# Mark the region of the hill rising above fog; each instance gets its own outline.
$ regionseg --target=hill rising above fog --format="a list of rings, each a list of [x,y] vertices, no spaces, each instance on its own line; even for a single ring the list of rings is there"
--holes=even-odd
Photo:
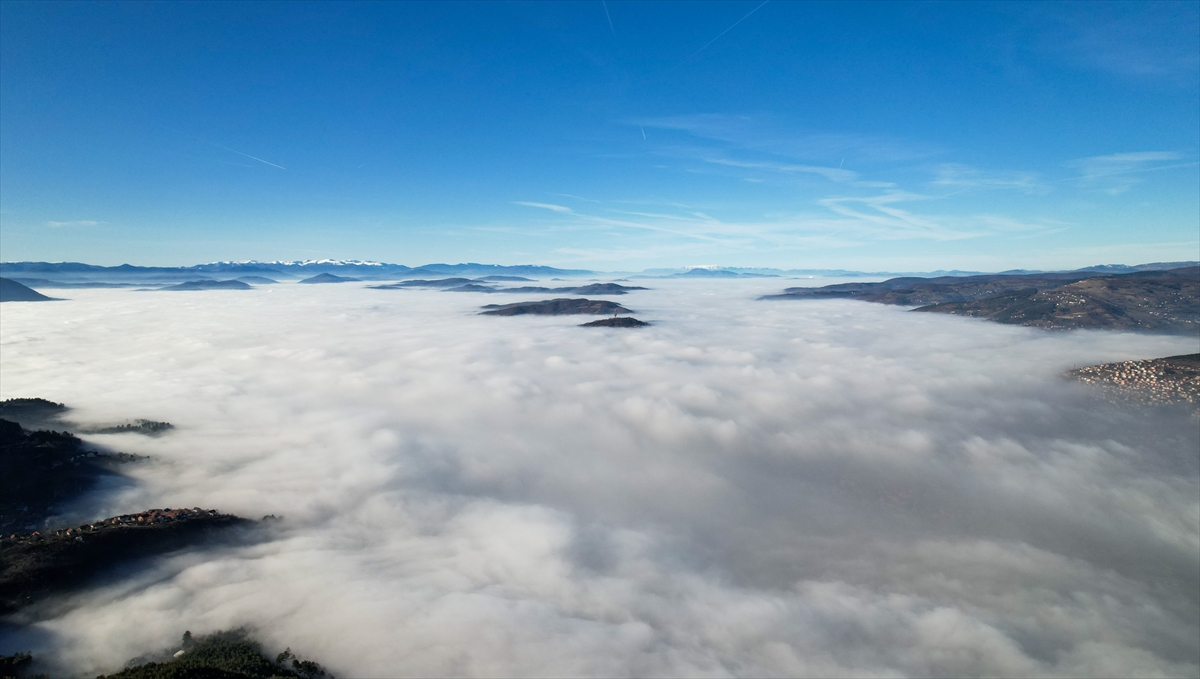
[[[139,457],[96,447],[68,432],[26,427],[67,425],[81,432],[155,435],[172,429],[170,423],[139,420],[137,425],[77,428],[61,418],[69,410],[65,405],[38,398],[0,401],[0,615],[15,611],[52,592],[76,589],[87,585],[91,576],[131,559],[164,553],[197,543],[219,529],[253,523],[235,516],[198,508],[155,509],[53,530],[57,510],[96,488],[105,476],[118,476],[122,465],[136,462]]]
[[[561,298],[549,300],[499,305],[484,305],[482,314],[487,315],[505,316],[526,315],[569,315],[582,314],[599,315],[633,313],[629,310],[613,302],[602,300],[574,299]]]
[[[596,283],[580,286],[550,288],[538,286],[504,287],[482,284],[498,280],[506,280],[512,277],[493,276],[474,279],[452,278],[433,280],[418,279],[383,285],[369,286],[373,289],[439,288],[454,292],[514,293],[521,294],[543,293],[591,295],[623,295],[631,291],[644,290],[648,288],[637,286],[626,286],[616,283]]]
[[[1170,270],[1147,270],[1116,275],[1093,271],[1007,275],[1002,274],[924,279],[906,277],[875,283],[846,283],[814,288],[787,288],[783,294],[767,296],[762,299],[855,299],[872,302],[919,307],[913,311],[963,315],[986,318],[999,322],[1052,329],[1088,328],[1134,330],[1170,333],[1193,333],[1200,328],[1200,267],[1189,266]]]
[[[348,277],[327,273],[321,273],[309,278],[297,281],[302,284],[330,284],[348,282],[356,282],[362,280],[358,278]]]
[[[226,290],[249,290],[253,287],[244,282],[236,280],[196,280],[182,283],[161,288],[161,290],[170,291]]]
[[[631,317],[623,316],[602,319],[582,324],[579,327],[601,327],[624,328],[631,328],[644,327],[651,324]]]
[[[1098,328],[1195,334],[1200,325],[1200,266],[1168,272],[1148,272],[1091,278],[1048,289],[1028,288],[985,299],[923,306],[913,311],[956,314],[986,318],[1000,322],[1053,329],[1082,328]]]
[[[5,278],[0,278],[0,302],[21,301],[50,301],[52,298],[46,296],[18,282]]]
[[[1110,399],[1118,402],[1154,405],[1177,403],[1200,405],[1200,354],[1190,354],[1155,359],[1119,362],[1088,366],[1067,372],[1066,377],[1103,389]]]

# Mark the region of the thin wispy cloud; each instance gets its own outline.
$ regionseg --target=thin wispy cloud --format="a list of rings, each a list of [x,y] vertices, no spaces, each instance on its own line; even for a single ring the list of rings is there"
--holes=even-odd
[[[851,165],[865,163],[890,163],[925,159],[945,152],[940,147],[919,141],[881,135],[807,130],[768,114],[722,114],[706,113],[638,119],[629,122],[646,128],[683,133],[709,145],[694,148],[690,152],[698,157],[713,154],[713,148],[724,148],[765,154],[776,158],[785,157],[832,164],[850,159]]]
[[[889,242],[947,243],[946,248],[964,248],[948,244],[982,238],[998,245],[1042,237],[1048,244],[1062,239],[1053,235],[1079,227],[1060,212],[1042,209],[1042,203],[1024,197],[1100,187],[1112,193],[1129,188],[1140,174],[1189,166],[1177,152],[1157,151],[1099,155],[1034,170],[985,169],[954,161],[931,165],[912,154],[907,165],[892,162],[864,162],[865,169],[853,166],[854,150],[841,154],[842,146],[884,148],[891,140],[822,133],[801,134],[762,116],[693,115],[643,120],[636,122],[669,132],[680,132],[671,143],[657,142],[652,152],[656,159],[671,159],[673,163],[658,166],[691,175],[708,175],[711,182],[723,177],[755,191],[788,191],[794,206],[796,198],[810,206],[754,215],[745,203],[694,205],[687,208],[585,211],[568,221],[583,229],[622,229],[628,238],[637,238],[641,252],[659,236],[636,237],[632,233],[682,234],[687,241],[742,248],[749,252],[794,252],[806,258],[816,249],[866,252]],[[791,149],[824,156],[830,162],[787,162],[780,139],[796,142]],[[936,202],[957,195],[989,191],[994,193],[981,202],[968,196],[943,205]],[[834,185],[799,181],[802,176],[822,177]],[[1061,177],[1063,164],[1078,170],[1070,176]],[[1046,179],[1048,173],[1057,170],[1058,178]],[[1004,193],[1025,195],[1008,198]],[[945,154],[930,148],[929,154]]]
[[[1039,187],[1039,175],[1031,172],[988,172],[958,163],[947,163],[939,166],[932,184],[936,186],[950,187],[962,189],[1016,189],[1030,191]]]
[[[1070,167],[1078,167],[1084,170],[1085,175],[1096,176],[1102,176],[1146,169],[1150,164],[1174,161],[1181,158],[1180,153],[1164,151],[1140,152],[1117,153],[1083,158],[1070,161],[1064,164]]]
[[[559,205],[536,202],[522,201],[512,201],[512,204],[517,205],[553,211],[560,213],[573,213],[572,209],[568,207]]]
[[[819,203],[834,213],[851,219],[877,239],[893,240],[906,239],[956,240],[981,235],[979,231],[948,224],[946,220],[919,214],[899,208],[895,204],[927,199],[927,197],[902,191],[893,191],[881,195],[869,197],[843,197],[822,199]]]
[[[741,168],[767,170],[772,172],[788,174],[816,174],[835,182],[850,182],[858,179],[859,174],[853,171],[840,168],[818,166],[764,162],[756,162],[742,161],[720,158],[710,158],[705,161],[714,164]]]
[[[770,190],[805,191],[812,208],[784,217],[746,218],[744,204],[733,219],[727,219],[728,210],[704,211],[718,218],[707,223],[683,212],[666,218],[652,210],[623,215],[624,220],[679,229],[686,222],[688,233],[715,239],[749,239],[760,246],[791,250],[802,239],[824,238],[821,247],[865,249],[892,241],[955,242],[989,237],[995,242],[1044,237],[1076,227],[1038,213],[1040,205],[1023,198],[1010,213],[996,202],[1008,200],[1001,194],[988,199],[986,205],[970,206],[971,198],[959,198],[954,207],[918,205],[985,190],[1047,197],[1059,187],[1120,193],[1137,184],[1145,173],[1197,166],[1176,152],[1160,151],[1107,154],[1069,161],[1041,171],[984,169],[950,161],[929,167],[915,152],[907,157],[908,165],[897,165],[898,153],[874,154],[859,167],[848,169],[844,158],[860,155],[850,148],[878,150],[890,146],[894,140],[822,133],[800,133],[763,116],[712,114],[647,119],[638,122],[667,132],[680,132],[673,143],[656,144],[654,156],[675,159],[669,167],[680,173],[723,175],[745,187],[748,181]],[[823,194],[820,184],[786,179],[805,175],[820,176],[840,186],[838,195]],[[827,163],[781,161],[780,156],[827,159]],[[1078,171],[1071,176],[1061,177],[1063,165]],[[1058,178],[1046,179],[1047,171],[1057,169]],[[945,154],[930,147],[926,154]]]
[[[703,213],[689,212],[682,214],[673,214],[638,211],[627,211],[613,210],[612,213],[638,217],[645,217],[655,219],[682,221],[693,221],[697,218],[711,220],[713,219],[709,217],[697,217]]]
[[[649,219],[638,220],[609,217],[597,215],[577,215],[582,222],[592,226],[611,228],[618,227],[627,229],[656,232],[692,240],[728,244],[731,238],[744,236],[748,234],[733,225],[727,225],[709,220],[698,219],[694,217],[662,216],[648,215]]]
[[[561,193],[553,194],[553,195],[570,198],[586,202],[593,203],[601,203],[601,201],[596,199],[592,199],[577,195],[573,194]]]
[[[1141,181],[1136,175],[1148,172],[1159,171],[1198,165],[1194,162],[1177,163],[1182,157],[1180,153],[1165,151],[1133,152],[1119,153],[1076,159],[1063,164],[1067,167],[1078,169],[1080,173],[1078,180],[1081,186],[1093,186],[1100,187],[1107,193],[1114,195],[1125,192]]]
[[[1052,233],[1072,226],[1059,222],[1024,219],[987,212],[963,215],[933,213],[917,208],[923,203],[932,203],[942,196],[928,195],[891,188],[865,196],[841,195],[815,199],[812,210],[798,213],[765,215],[754,218],[722,218],[717,210],[705,207],[657,203],[657,209],[626,209],[554,210],[538,203],[530,206],[554,211],[557,216],[541,226],[561,232],[572,229],[582,234],[617,236],[636,243],[634,250],[647,251],[678,246],[679,251],[710,255],[733,252],[787,251],[806,252],[816,248],[860,248],[875,243],[894,241],[946,242],[993,236],[1022,237]],[[611,250],[592,248],[572,248],[572,252]],[[696,250],[696,244],[708,244],[709,250]],[[856,182],[846,186],[861,188]],[[592,261],[611,261],[608,257]]]
[[[98,225],[100,222],[92,220],[76,220],[72,221],[48,221],[46,224],[51,227],[59,228],[64,227],[85,227]]]
[[[1035,222],[1023,221],[1009,216],[993,214],[979,214],[971,217],[971,221],[983,227],[988,233],[1007,233],[1044,234],[1053,233],[1071,228],[1074,224],[1059,221],[1043,220]]]
[[[819,204],[847,220],[841,226],[856,232],[864,241],[912,240],[949,241],[1017,233],[1029,234],[1050,232],[1060,230],[1066,226],[1062,222],[1030,221],[997,214],[981,213],[963,215],[923,214],[913,209],[899,207],[904,204],[918,204],[935,200],[940,197],[895,190],[890,190],[880,195],[865,197],[837,197],[822,199]]]

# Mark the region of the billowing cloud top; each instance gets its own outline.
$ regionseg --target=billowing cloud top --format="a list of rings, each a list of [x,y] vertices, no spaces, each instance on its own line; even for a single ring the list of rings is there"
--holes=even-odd
[[[582,329],[575,318],[494,318],[475,315],[482,296],[341,286],[282,286],[239,292],[196,292],[185,299],[119,290],[73,290],[70,302],[4,308],[2,397],[39,396],[70,403],[81,420],[144,417],[176,423],[173,434],[153,440],[117,435],[94,439],[153,459],[133,469],[137,483],[101,491],[67,512],[80,519],[158,506],[204,506],[254,517],[275,513],[285,518],[268,541],[184,552],[123,580],[24,614],[29,627],[5,629],[0,653],[31,648],[64,673],[94,675],[170,642],[181,634],[252,624],[270,647],[290,645],[345,676],[451,675],[1060,676],[1196,675],[1199,523],[1196,421],[1179,411],[1124,412],[1057,376],[1074,365],[1197,351],[1195,339],[1092,332],[1054,333],[847,301],[757,303],[778,281],[661,281],[627,303],[654,326],[634,331]]]

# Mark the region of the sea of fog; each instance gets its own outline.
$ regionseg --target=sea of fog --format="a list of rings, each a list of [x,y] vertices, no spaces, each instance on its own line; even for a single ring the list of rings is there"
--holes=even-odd
[[[129,482],[111,484],[65,510],[64,523],[157,507],[201,506],[249,517],[282,516],[264,541],[185,550],[114,582],[22,611],[4,624],[0,653],[30,649],[57,673],[91,676],[175,643],[181,635],[249,625],[274,653],[286,645],[342,676],[729,676],[1196,676],[1200,671],[1200,429],[1186,409],[1122,410],[1059,375],[1077,365],[1198,352],[1198,339],[1096,331],[1052,332],[854,301],[757,301],[796,280],[640,280],[653,289],[616,298],[654,326],[635,330],[579,328],[588,317],[477,316],[479,305],[539,298],[418,290],[370,290],[363,284],[265,286],[249,291],[50,290],[70,301],[3,305],[0,397],[44,397],[71,405],[76,421],[166,420],[178,427],[166,436],[100,435],[88,441],[151,458],[128,467]]]

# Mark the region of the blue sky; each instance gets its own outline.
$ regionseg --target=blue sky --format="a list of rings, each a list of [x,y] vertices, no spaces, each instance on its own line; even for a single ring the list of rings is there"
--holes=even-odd
[[[359,258],[412,264],[469,261],[625,270],[702,264],[888,270],[1048,268],[1200,258],[1200,3],[1188,3],[662,3],[168,3],[26,3],[0,2],[0,259],[172,265],[231,259]]]

